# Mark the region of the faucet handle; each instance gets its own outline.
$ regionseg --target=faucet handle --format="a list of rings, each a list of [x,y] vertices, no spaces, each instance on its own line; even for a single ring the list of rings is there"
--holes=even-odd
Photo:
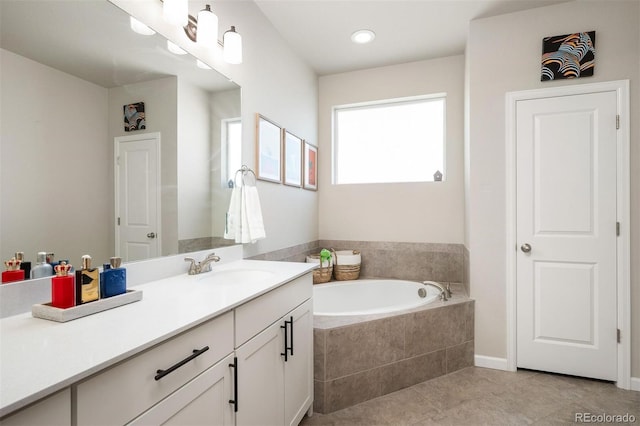
[[[196,273],[196,264],[195,259],[194,259],[190,257],[188,257],[184,258],[185,261],[190,262],[190,264],[188,272],[189,275],[195,275]]]

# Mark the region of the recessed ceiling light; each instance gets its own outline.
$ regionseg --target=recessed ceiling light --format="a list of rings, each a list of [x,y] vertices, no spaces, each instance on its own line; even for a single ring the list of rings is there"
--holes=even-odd
[[[356,31],[351,35],[351,39],[354,43],[361,44],[365,44],[371,42],[375,38],[375,34],[372,30],[363,29],[361,30]]]

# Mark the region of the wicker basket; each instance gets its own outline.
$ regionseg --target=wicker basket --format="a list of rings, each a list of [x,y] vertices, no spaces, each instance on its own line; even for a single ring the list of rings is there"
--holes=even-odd
[[[328,266],[322,267],[318,266],[317,268],[313,270],[313,284],[317,284],[326,283],[330,281],[332,277],[333,271],[333,266]],[[320,255],[309,255],[306,262],[311,263],[311,262],[320,264]]]
[[[361,266],[361,264],[342,265],[338,263],[338,256],[334,253],[334,276],[336,280],[340,281],[353,280],[357,280],[359,277]],[[353,254],[360,254],[360,252],[356,250],[353,250]]]
[[[330,281],[333,273],[333,267],[319,267],[313,270],[313,284],[317,284],[326,283]]]

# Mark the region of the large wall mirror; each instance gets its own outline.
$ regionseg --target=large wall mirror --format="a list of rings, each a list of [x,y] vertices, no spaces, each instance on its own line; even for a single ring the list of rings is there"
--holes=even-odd
[[[1,180],[0,250],[3,261],[22,250],[27,260],[35,262],[37,252],[55,253],[55,260],[68,259],[75,267],[83,254],[91,254],[97,267],[117,252],[126,262],[235,244],[222,238],[234,171],[240,167],[240,87],[188,54],[169,52],[167,40],[159,35],[141,35],[131,30],[130,16],[106,0],[2,0],[0,4],[1,152],[0,176]],[[124,126],[126,116],[137,128]]]

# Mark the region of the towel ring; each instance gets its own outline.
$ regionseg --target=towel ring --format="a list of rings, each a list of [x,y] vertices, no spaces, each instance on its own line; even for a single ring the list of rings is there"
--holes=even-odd
[[[239,169],[237,170],[234,176],[234,180],[233,182],[234,186],[237,186],[238,180],[237,182],[238,173],[241,173],[241,181],[242,185],[246,185],[248,183],[246,182],[245,181],[245,176],[250,173],[253,177],[254,182],[252,186],[256,186],[257,178],[254,172],[254,171],[245,165],[244,165]]]

